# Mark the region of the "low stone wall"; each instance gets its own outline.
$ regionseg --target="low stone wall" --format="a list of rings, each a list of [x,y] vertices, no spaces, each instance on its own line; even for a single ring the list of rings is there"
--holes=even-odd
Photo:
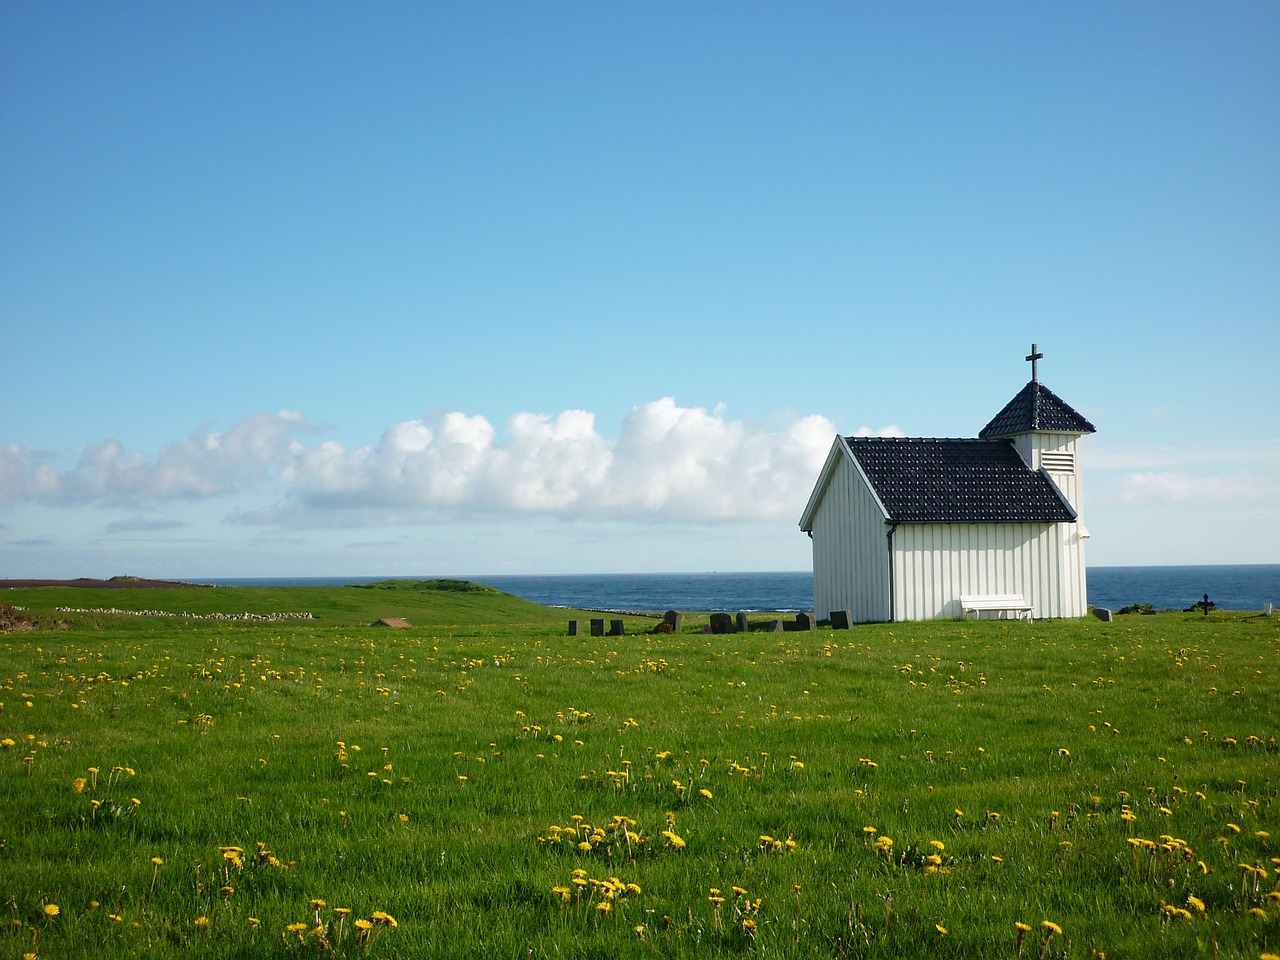
[[[185,612],[181,613],[153,610],[130,610],[114,608],[88,608],[56,607],[57,612],[85,614],[108,614],[138,616],[177,617],[200,620],[235,621],[260,621],[311,620],[315,618],[308,612],[280,612],[265,614],[255,614],[247,612],[231,614],[225,613],[194,614]]]

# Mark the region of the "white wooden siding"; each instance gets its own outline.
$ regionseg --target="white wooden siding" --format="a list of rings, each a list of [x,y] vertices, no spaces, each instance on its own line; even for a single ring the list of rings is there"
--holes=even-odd
[[[1059,531],[1068,525],[1042,524],[911,524],[898,526],[894,536],[895,568],[895,620],[912,620],[962,616],[959,599],[964,595],[1020,594],[1032,607],[1033,618],[1082,615],[1064,611],[1062,583],[1065,554]]]
[[[888,558],[884,514],[862,475],[847,452],[841,452],[812,520],[815,615],[824,619],[833,610],[848,610],[856,623],[889,620]]]

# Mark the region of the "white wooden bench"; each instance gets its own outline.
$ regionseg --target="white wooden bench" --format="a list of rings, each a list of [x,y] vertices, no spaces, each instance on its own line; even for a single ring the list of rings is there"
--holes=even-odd
[[[1032,607],[1020,594],[1002,594],[998,595],[967,595],[959,597],[963,615],[973,614],[974,619],[981,619],[982,612],[1003,613],[1013,613],[1019,619],[1031,620]]]

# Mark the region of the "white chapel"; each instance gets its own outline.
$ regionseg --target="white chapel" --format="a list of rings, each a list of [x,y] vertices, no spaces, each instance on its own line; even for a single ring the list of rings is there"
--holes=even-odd
[[[847,611],[851,622],[885,622],[982,615],[1046,618],[1080,617],[1087,614],[1081,463],[1081,438],[1096,431],[1091,423],[1039,382],[1037,361],[1043,357],[1032,344],[1032,378],[973,439],[836,437],[799,523],[812,540],[816,616]]]

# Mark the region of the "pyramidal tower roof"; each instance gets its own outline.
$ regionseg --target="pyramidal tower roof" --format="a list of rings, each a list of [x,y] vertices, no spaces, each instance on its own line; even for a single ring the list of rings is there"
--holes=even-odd
[[[979,439],[992,439],[1032,431],[1042,431],[1083,434],[1096,432],[1096,428],[1084,417],[1034,378],[979,432]]]

